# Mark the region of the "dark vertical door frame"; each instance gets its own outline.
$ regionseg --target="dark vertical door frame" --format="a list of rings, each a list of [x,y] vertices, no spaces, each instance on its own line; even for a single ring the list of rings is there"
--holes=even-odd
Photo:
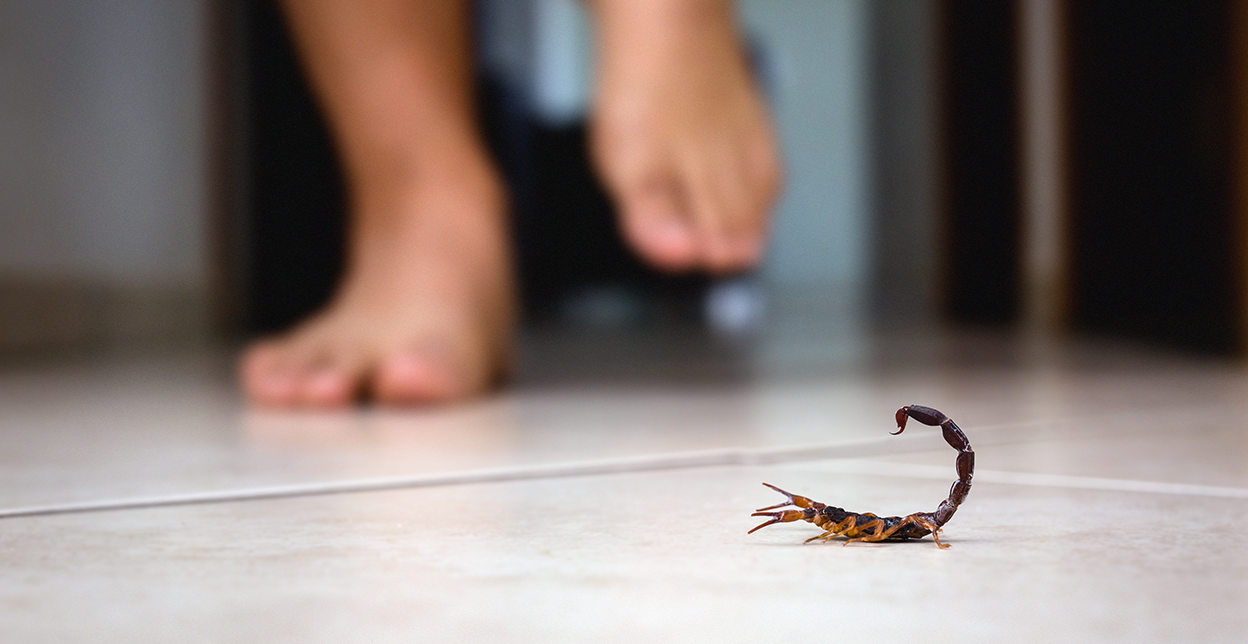
[[[1231,0],[1194,0],[1183,3],[1139,3],[1128,10],[1106,3],[1069,3],[1066,11],[1069,48],[1071,260],[1071,321],[1075,330],[1203,351],[1232,352],[1243,350],[1242,251],[1235,208],[1235,90]]]
[[[1017,6],[1015,2],[943,0],[940,12],[940,40],[943,92],[941,110],[943,231],[941,236],[942,256],[943,310],[951,320],[972,324],[1007,325],[1018,323],[1022,307],[1019,121],[1017,81]]]

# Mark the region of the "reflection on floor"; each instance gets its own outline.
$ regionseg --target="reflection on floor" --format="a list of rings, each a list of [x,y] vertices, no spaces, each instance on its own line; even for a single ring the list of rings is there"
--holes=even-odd
[[[0,581],[0,632],[5,642],[126,641],[355,641],[803,641],[842,637],[938,641],[1239,641],[1248,626],[1248,560],[1241,552],[1248,526],[1248,371],[1243,366],[1106,345],[960,334],[867,333],[850,325],[788,325],[754,339],[705,337],[694,333],[530,333],[521,367],[511,388],[480,402],[433,410],[363,410],[335,415],[245,410],[233,389],[228,351],[207,351],[19,368],[0,373],[0,516],[0,543],[7,569]],[[934,406],[958,420],[978,453],[974,489],[941,538],[953,547],[939,551],[930,539],[902,544],[802,544],[816,529],[800,521],[748,534],[754,509],[779,501],[763,481],[851,510],[889,515],[933,510],[949,490],[955,454],[933,430],[917,425],[891,437],[893,411],[909,402]]]

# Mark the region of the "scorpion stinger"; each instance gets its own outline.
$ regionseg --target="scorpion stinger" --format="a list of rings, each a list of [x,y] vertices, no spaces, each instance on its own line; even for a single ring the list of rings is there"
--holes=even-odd
[[[954,422],[942,413],[929,407],[910,405],[898,410],[896,414],[897,430],[894,435],[903,433],[909,418],[928,426],[940,427],[947,443],[959,452],[955,465],[958,478],[951,488],[948,498],[942,502],[934,513],[916,513],[903,517],[879,517],[870,513],[860,514],[814,501],[809,498],[795,495],[770,484],[763,484],[788,497],[789,501],[757,510],[752,516],[768,516],[772,519],[749,530],[749,534],[771,524],[804,520],[812,523],[825,531],[806,542],[817,540],[827,541],[838,536],[848,537],[847,543],[861,541],[867,542],[916,539],[931,534],[939,548],[948,548],[948,544],[941,543],[938,534],[969,494],[974,466],[974,453],[964,433]],[[792,504],[802,510],[766,511],[784,507]]]

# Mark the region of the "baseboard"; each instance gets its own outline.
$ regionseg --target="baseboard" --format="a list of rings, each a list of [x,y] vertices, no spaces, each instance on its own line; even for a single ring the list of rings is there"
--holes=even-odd
[[[0,275],[0,356],[48,351],[74,350],[121,345],[137,345],[201,341],[210,338],[213,326],[207,290],[190,287],[139,287],[65,278],[39,278]]]

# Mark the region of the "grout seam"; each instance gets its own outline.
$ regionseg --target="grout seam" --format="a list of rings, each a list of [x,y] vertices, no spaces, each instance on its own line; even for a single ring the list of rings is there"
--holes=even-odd
[[[1144,493],[1231,498],[1248,498],[1248,488],[1095,477],[1006,471],[1002,470],[977,470],[974,474],[975,483],[981,483]],[[841,474],[870,475],[932,479],[948,479],[956,474],[951,467],[858,459],[838,459],[820,467],[820,471],[830,471]]]
[[[939,434],[928,434],[928,441],[911,440],[907,449],[888,437],[801,446],[769,448],[722,448],[678,453],[451,472],[318,483],[270,486],[218,491],[101,500],[0,509],[0,519],[131,510],[261,500],[269,500],[458,485],[518,481],[723,466],[746,466],[831,460],[839,463],[833,467],[851,473],[928,478],[947,478],[949,468],[862,460],[862,456],[876,456],[875,450],[887,444],[889,455],[933,450],[931,439],[939,440]],[[1240,498],[1248,498],[1248,489],[1057,475],[983,471],[977,473],[980,481],[1024,485]],[[1067,430],[1072,422],[1114,417],[1174,415],[1186,418],[1210,409],[1141,410],[1073,418],[1027,421],[975,427],[974,431],[980,438],[987,432],[989,439],[976,441],[980,446],[1035,441],[1044,434],[1013,435],[1004,441],[997,430],[1033,427],[1056,431]],[[869,469],[845,463],[869,464]]]

